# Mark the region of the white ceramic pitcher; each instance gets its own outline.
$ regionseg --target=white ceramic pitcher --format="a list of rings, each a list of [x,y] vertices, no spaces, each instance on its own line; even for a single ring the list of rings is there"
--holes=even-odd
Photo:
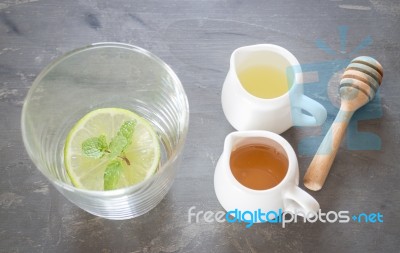
[[[223,110],[227,119],[234,128],[238,130],[268,130],[279,134],[294,126],[315,126],[320,125],[325,121],[327,114],[326,110],[322,105],[303,94],[303,79],[300,64],[293,54],[284,48],[276,45],[268,44],[261,44],[257,45],[247,46],[236,49],[232,54],[230,60],[230,68],[224,83],[221,96]],[[286,73],[289,82],[288,87],[290,87],[287,92],[280,96],[269,99],[261,98],[250,94],[242,85],[238,77],[238,73],[244,69],[262,65],[263,66],[272,66]],[[310,114],[303,114],[302,109]]]
[[[224,209],[228,212],[235,210],[248,211],[253,212],[259,210],[266,212],[271,211],[277,211],[280,209],[284,212],[302,213],[303,215],[316,214],[319,209],[319,204],[313,197],[299,187],[299,171],[298,162],[294,150],[284,138],[277,134],[267,131],[239,131],[231,133],[226,137],[223,152],[216,166],[214,177],[214,186],[217,198]],[[251,189],[243,185],[236,179],[231,170],[230,165],[230,158],[232,151],[247,144],[260,144],[272,147],[287,158],[288,162],[288,166],[286,174],[282,180],[275,187],[264,190],[257,190]]]

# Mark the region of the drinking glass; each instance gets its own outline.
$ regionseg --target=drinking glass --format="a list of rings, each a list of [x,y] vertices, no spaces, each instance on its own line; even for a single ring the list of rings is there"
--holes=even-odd
[[[70,52],[49,64],[36,78],[27,96],[23,107],[21,124],[23,139],[27,152],[36,166],[61,194],[74,204],[92,214],[109,219],[128,219],[144,214],[156,206],[167,193],[171,186],[178,169],[188,128],[189,116],[188,101],[180,80],[169,66],[153,54],[139,47],[120,43],[97,43]],[[95,191],[76,188],[71,182],[64,165],[63,150],[66,136],[76,122],[90,111],[107,107],[115,107],[127,109],[135,112],[149,121],[157,133],[161,148],[161,159],[159,169],[152,177],[137,184],[124,188],[108,191]]]

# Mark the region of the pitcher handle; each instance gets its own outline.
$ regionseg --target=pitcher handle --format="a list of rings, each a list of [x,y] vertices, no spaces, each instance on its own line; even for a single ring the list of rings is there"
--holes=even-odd
[[[284,209],[286,209],[283,211],[290,211],[294,214],[297,214],[296,213],[301,215],[302,211],[306,217],[311,211],[315,214],[316,214],[320,208],[320,206],[318,202],[309,194],[297,186],[295,186],[286,192],[285,197],[284,203],[285,203]]]
[[[325,121],[327,117],[327,112],[324,106],[314,100],[310,98],[305,95],[302,95],[297,99],[295,109],[292,116],[293,122],[295,126],[317,126],[322,125]],[[307,111],[310,115],[304,114],[301,110]]]

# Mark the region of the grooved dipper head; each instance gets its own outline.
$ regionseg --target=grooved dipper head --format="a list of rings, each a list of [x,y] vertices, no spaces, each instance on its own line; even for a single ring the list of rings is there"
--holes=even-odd
[[[352,60],[346,69],[340,82],[339,90],[340,96],[342,100],[342,105],[345,104],[348,108],[346,109],[355,111],[356,110],[368,102],[373,99],[382,81],[383,75],[383,69],[381,65],[378,61],[373,58],[366,56],[361,56]]]

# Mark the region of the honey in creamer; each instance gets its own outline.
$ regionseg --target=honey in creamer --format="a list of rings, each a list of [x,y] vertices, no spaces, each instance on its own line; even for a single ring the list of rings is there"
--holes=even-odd
[[[288,167],[288,160],[286,156],[273,147],[263,144],[247,144],[232,151],[230,159],[230,168],[236,180],[246,187],[256,190],[264,190],[272,188],[279,184],[286,175]]]

